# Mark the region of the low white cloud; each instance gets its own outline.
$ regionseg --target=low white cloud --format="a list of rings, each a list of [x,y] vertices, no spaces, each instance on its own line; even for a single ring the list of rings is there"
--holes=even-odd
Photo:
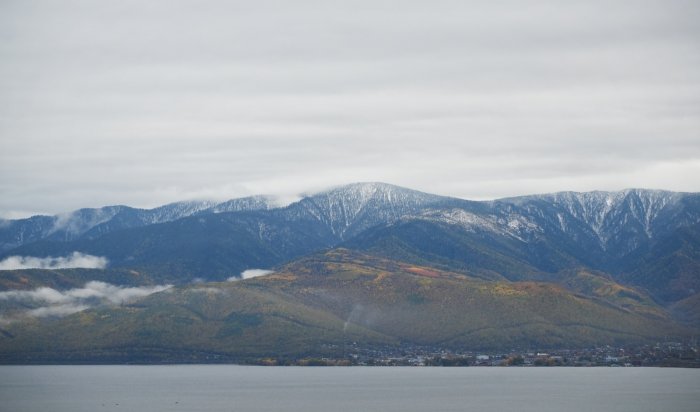
[[[10,300],[24,302],[38,302],[52,304],[60,304],[69,301],[70,299],[67,295],[51,288],[43,287],[30,291],[21,290],[0,292],[0,300]]]
[[[228,278],[228,281],[236,281],[244,279],[248,279],[269,274],[274,272],[273,270],[261,269],[249,269],[242,272],[239,277],[232,277]]]
[[[80,289],[73,289],[68,291],[68,295],[77,299],[98,297],[96,298],[104,299],[113,304],[123,304],[142,297],[165,290],[173,286],[171,285],[159,285],[148,287],[125,287],[117,286],[102,282],[92,281],[86,284],[84,288]]]
[[[41,307],[27,311],[25,315],[32,317],[60,317],[65,316],[85,310],[90,307],[87,305],[82,305],[66,304],[62,305]]]
[[[47,257],[43,258],[28,256],[11,256],[6,258],[0,262],[0,270],[42,269],[86,268],[95,269],[104,269],[108,263],[108,259],[104,257],[89,255],[78,252],[74,252],[66,257]]]
[[[160,285],[144,287],[125,287],[97,281],[90,281],[81,288],[75,288],[62,291],[47,287],[38,288],[30,291],[18,290],[0,292],[0,301],[12,302],[23,306],[32,308],[19,314],[21,315],[35,317],[64,316],[84,310],[95,306],[104,304],[121,305],[149,295],[169,289],[173,285]]]

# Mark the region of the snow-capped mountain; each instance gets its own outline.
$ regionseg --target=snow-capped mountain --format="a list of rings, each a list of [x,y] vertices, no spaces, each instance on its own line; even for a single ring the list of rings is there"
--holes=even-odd
[[[260,196],[232,200],[217,204],[210,202],[180,202],[148,210],[118,206],[81,210],[62,216],[41,216],[0,223],[0,256],[64,256],[76,251],[106,257],[115,268],[135,266],[219,279],[236,275],[247,268],[272,267],[305,254],[331,247],[341,246],[420,263],[425,261],[438,262],[446,268],[476,273],[486,278],[525,279],[550,279],[562,271],[578,267],[587,267],[621,276],[630,272],[641,283],[653,285],[664,284],[665,296],[686,296],[700,289],[700,278],[694,268],[700,267],[700,257],[694,258],[698,245],[692,243],[700,229],[700,194],[636,189],[613,192],[565,192],[477,202],[439,196],[382,183],[355,183],[308,196],[285,207],[274,207],[271,198]],[[658,275],[639,270],[654,256],[655,261],[669,262],[665,277],[679,281],[655,280]]]
[[[274,209],[275,199],[269,196],[257,195],[248,197],[229,200],[221,203],[216,204],[208,208],[199,211],[195,214],[223,213],[243,211],[262,210]]]
[[[418,219],[458,226],[470,232],[486,232],[509,237],[524,242],[530,242],[540,238],[555,236],[616,256],[623,256],[648,243],[667,235],[676,229],[700,222],[700,195],[656,190],[628,189],[615,192],[565,192],[509,198],[486,202],[454,202],[448,205],[443,202],[426,203],[402,214],[404,220]]]
[[[536,223],[532,218],[526,215],[517,213],[499,213],[495,210],[487,213],[474,211],[469,208],[461,208],[456,207],[452,208],[427,209],[420,214],[413,216],[405,216],[403,220],[423,220],[442,223],[450,225],[458,226],[469,232],[490,232],[497,235],[511,237],[520,241],[526,242],[535,236],[543,233],[543,228]]]
[[[290,216],[301,215],[309,215],[325,225],[340,239],[346,239],[371,227],[381,224],[389,224],[405,216],[417,214],[429,206],[445,202],[448,198],[421,192],[384,183],[356,183],[336,188],[306,197],[287,208]]]
[[[76,239],[91,229],[113,219],[119,214],[132,209],[125,206],[110,206],[96,209],[81,209],[73,212],[51,216],[35,216],[25,219],[3,221],[0,227],[0,251],[7,250],[21,245],[46,239],[60,241],[68,241]]]
[[[524,216],[544,233],[565,236],[579,242],[593,242],[599,248],[606,253],[621,257],[664,237],[680,227],[690,226],[700,222],[700,198],[698,194],[673,192],[657,190],[627,189],[615,192],[604,192],[600,191],[580,193],[574,192],[564,192],[499,200],[492,203],[495,209]]]
[[[100,208],[86,208],[68,213],[51,216],[35,216],[25,219],[0,221],[0,252],[40,240],[63,241],[70,241],[82,238],[93,239],[113,231],[168,222],[194,215],[202,214],[249,210],[262,210],[270,208],[270,203],[267,198],[260,196],[250,197],[230,200],[220,203],[209,201],[185,201],[172,203],[151,209],[141,209],[124,206],[108,206]]]
[[[625,255],[678,228],[700,222],[700,195],[656,190],[630,189],[614,192],[565,192],[509,198],[492,201],[476,202],[434,195],[388,184],[372,182],[350,184],[305,197],[283,209],[284,218],[294,220],[302,217],[320,222],[341,240],[348,239],[374,226],[391,224],[401,219],[419,219],[459,226],[470,231],[490,232],[526,242],[545,236],[555,236],[619,256]],[[67,241],[83,238],[94,238],[118,230],[174,221],[188,216],[245,211],[262,211],[275,209],[273,199],[265,196],[252,196],[218,203],[209,201],[191,201],[177,202],[151,209],[138,209],[125,206],[111,206],[95,209],[81,209],[70,213],[51,216],[36,216],[26,219],[3,221],[0,225],[0,252],[40,240]]]

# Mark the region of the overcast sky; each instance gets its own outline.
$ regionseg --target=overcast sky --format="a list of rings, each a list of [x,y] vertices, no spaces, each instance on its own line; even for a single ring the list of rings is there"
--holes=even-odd
[[[5,0],[0,3],[0,217],[11,218],[113,204],[147,207],[190,198],[223,199],[261,193],[289,196],[355,181],[383,181],[434,193],[480,199],[565,190],[618,190],[629,186],[700,192],[700,2],[696,0],[570,1],[278,1],[58,1]]]

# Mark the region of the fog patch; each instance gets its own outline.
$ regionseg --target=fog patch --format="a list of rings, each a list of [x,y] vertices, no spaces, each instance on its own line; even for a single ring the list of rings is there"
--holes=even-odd
[[[88,309],[90,306],[86,305],[82,305],[64,304],[66,305],[49,306],[45,307],[41,307],[27,311],[25,314],[26,316],[35,317],[62,317]]]
[[[59,269],[76,268],[99,269],[104,269],[108,263],[108,259],[104,257],[89,255],[78,252],[74,252],[70,255],[65,257],[47,257],[43,258],[28,256],[11,256],[6,258],[0,262],[0,270],[44,269]]]
[[[382,312],[379,308],[373,307],[367,307],[359,303],[353,305],[353,307],[345,321],[343,327],[343,333],[346,333],[351,324],[366,327],[371,329],[384,314]]]
[[[248,279],[274,273],[274,270],[260,269],[249,269],[242,272],[239,277],[231,277],[226,280],[228,281],[235,281]]]
[[[66,316],[99,305],[121,305],[149,295],[169,289],[173,285],[161,285],[142,287],[124,287],[98,281],[89,281],[81,288],[75,288],[61,291],[48,287],[44,287],[29,291],[17,290],[0,292],[0,302],[4,302],[25,308],[30,307],[31,309],[22,311],[14,314],[20,316],[39,317]]]

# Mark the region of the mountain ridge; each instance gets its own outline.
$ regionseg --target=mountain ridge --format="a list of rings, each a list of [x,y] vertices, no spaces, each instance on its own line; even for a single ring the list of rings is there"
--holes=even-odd
[[[159,211],[153,221],[166,220],[153,224],[125,219],[131,215],[118,208],[110,209],[111,221],[100,223],[73,240],[48,237],[0,252],[0,258],[13,255],[47,257],[79,252],[107,257],[113,267],[164,268],[184,276],[225,279],[250,268],[271,267],[319,250],[344,244],[383,255],[398,253],[410,260],[423,261],[428,257],[436,262],[494,278],[546,280],[557,276],[561,270],[581,266],[610,273],[617,279],[632,279],[650,289],[656,297],[664,300],[685,298],[700,289],[700,277],[687,269],[688,265],[669,264],[679,269],[652,283],[645,281],[649,276],[627,276],[655,254],[666,253],[672,263],[685,255],[663,249],[660,244],[680,230],[693,227],[700,222],[700,194],[640,189],[628,189],[616,192],[564,192],[487,201],[472,201],[430,194],[384,183],[370,182],[341,186],[307,196],[284,207],[274,207],[267,197],[248,197],[212,205],[203,203],[177,203]],[[6,224],[0,231],[0,240],[8,234]],[[682,288],[672,279],[683,277]]]
[[[56,215],[38,215],[23,219],[3,219],[0,228],[0,252],[25,243],[43,239],[73,240],[84,235],[94,237],[114,230],[167,222],[195,215],[243,211],[280,209],[299,204],[307,204],[308,209],[316,209],[317,218],[328,222],[333,232],[342,236],[352,223],[346,218],[355,219],[369,203],[378,201],[376,194],[385,199],[384,205],[394,209],[387,213],[394,221],[408,213],[414,213],[428,205],[435,204],[455,204],[463,211],[466,204],[471,209],[482,210],[508,204],[523,207],[535,201],[568,197],[578,199],[578,206],[583,206],[584,214],[591,215],[582,199],[605,197],[608,202],[625,198],[633,193],[639,196],[661,195],[677,200],[685,196],[698,196],[698,193],[669,191],[656,189],[629,188],[618,191],[602,191],[580,192],[568,191],[511,197],[482,201],[476,201],[432,194],[381,182],[359,182],[332,188],[312,194],[306,194],[298,201],[286,206],[275,206],[273,196],[256,195],[219,202],[205,200],[199,201],[180,201],[149,209],[141,209],[123,205],[117,205],[82,209]],[[11,227],[38,220],[38,226],[50,226],[42,229],[21,229],[22,233],[30,232],[26,242],[22,236],[14,243],[5,242]],[[124,212],[137,222],[117,224],[115,229],[105,224],[115,217],[125,219]],[[601,222],[591,218],[585,219],[596,234],[600,234]],[[568,212],[577,217],[579,213],[570,204]],[[650,215],[646,214],[645,230],[648,234]]]
[[[433,195],[383,183],[358,183],[310,195],[283,207],[275,207],[264,196],[214,205],[182,203],[153,219],[167,220],[184,213],[188,216],[152,224],[133,218],[128,209],[111,208],[102,215],[88,213],[76,233],[95,222],[106,219],[76,239],[66,240],[60,236],[34,241],[0,253],[0,262],[7,256],[32,256],[32,260],[78,253],[110,261],[105,269],[28,269],[0,272],[0,362],[82,361],[192,361],[201,356],[238,361],[270,357],[345,356],[341,349],[350,343],[361,348],[401,348],[414,345],[442,348],[499,349],[645,344],[669,337],[680,341],[700,332],[700,194],[634,190],[621,192],[563,193],[478,202]],[[253,268],[266,275],[243,280],[243,273]],[[141,297],[131,302],[119,297],[126,293]]]

